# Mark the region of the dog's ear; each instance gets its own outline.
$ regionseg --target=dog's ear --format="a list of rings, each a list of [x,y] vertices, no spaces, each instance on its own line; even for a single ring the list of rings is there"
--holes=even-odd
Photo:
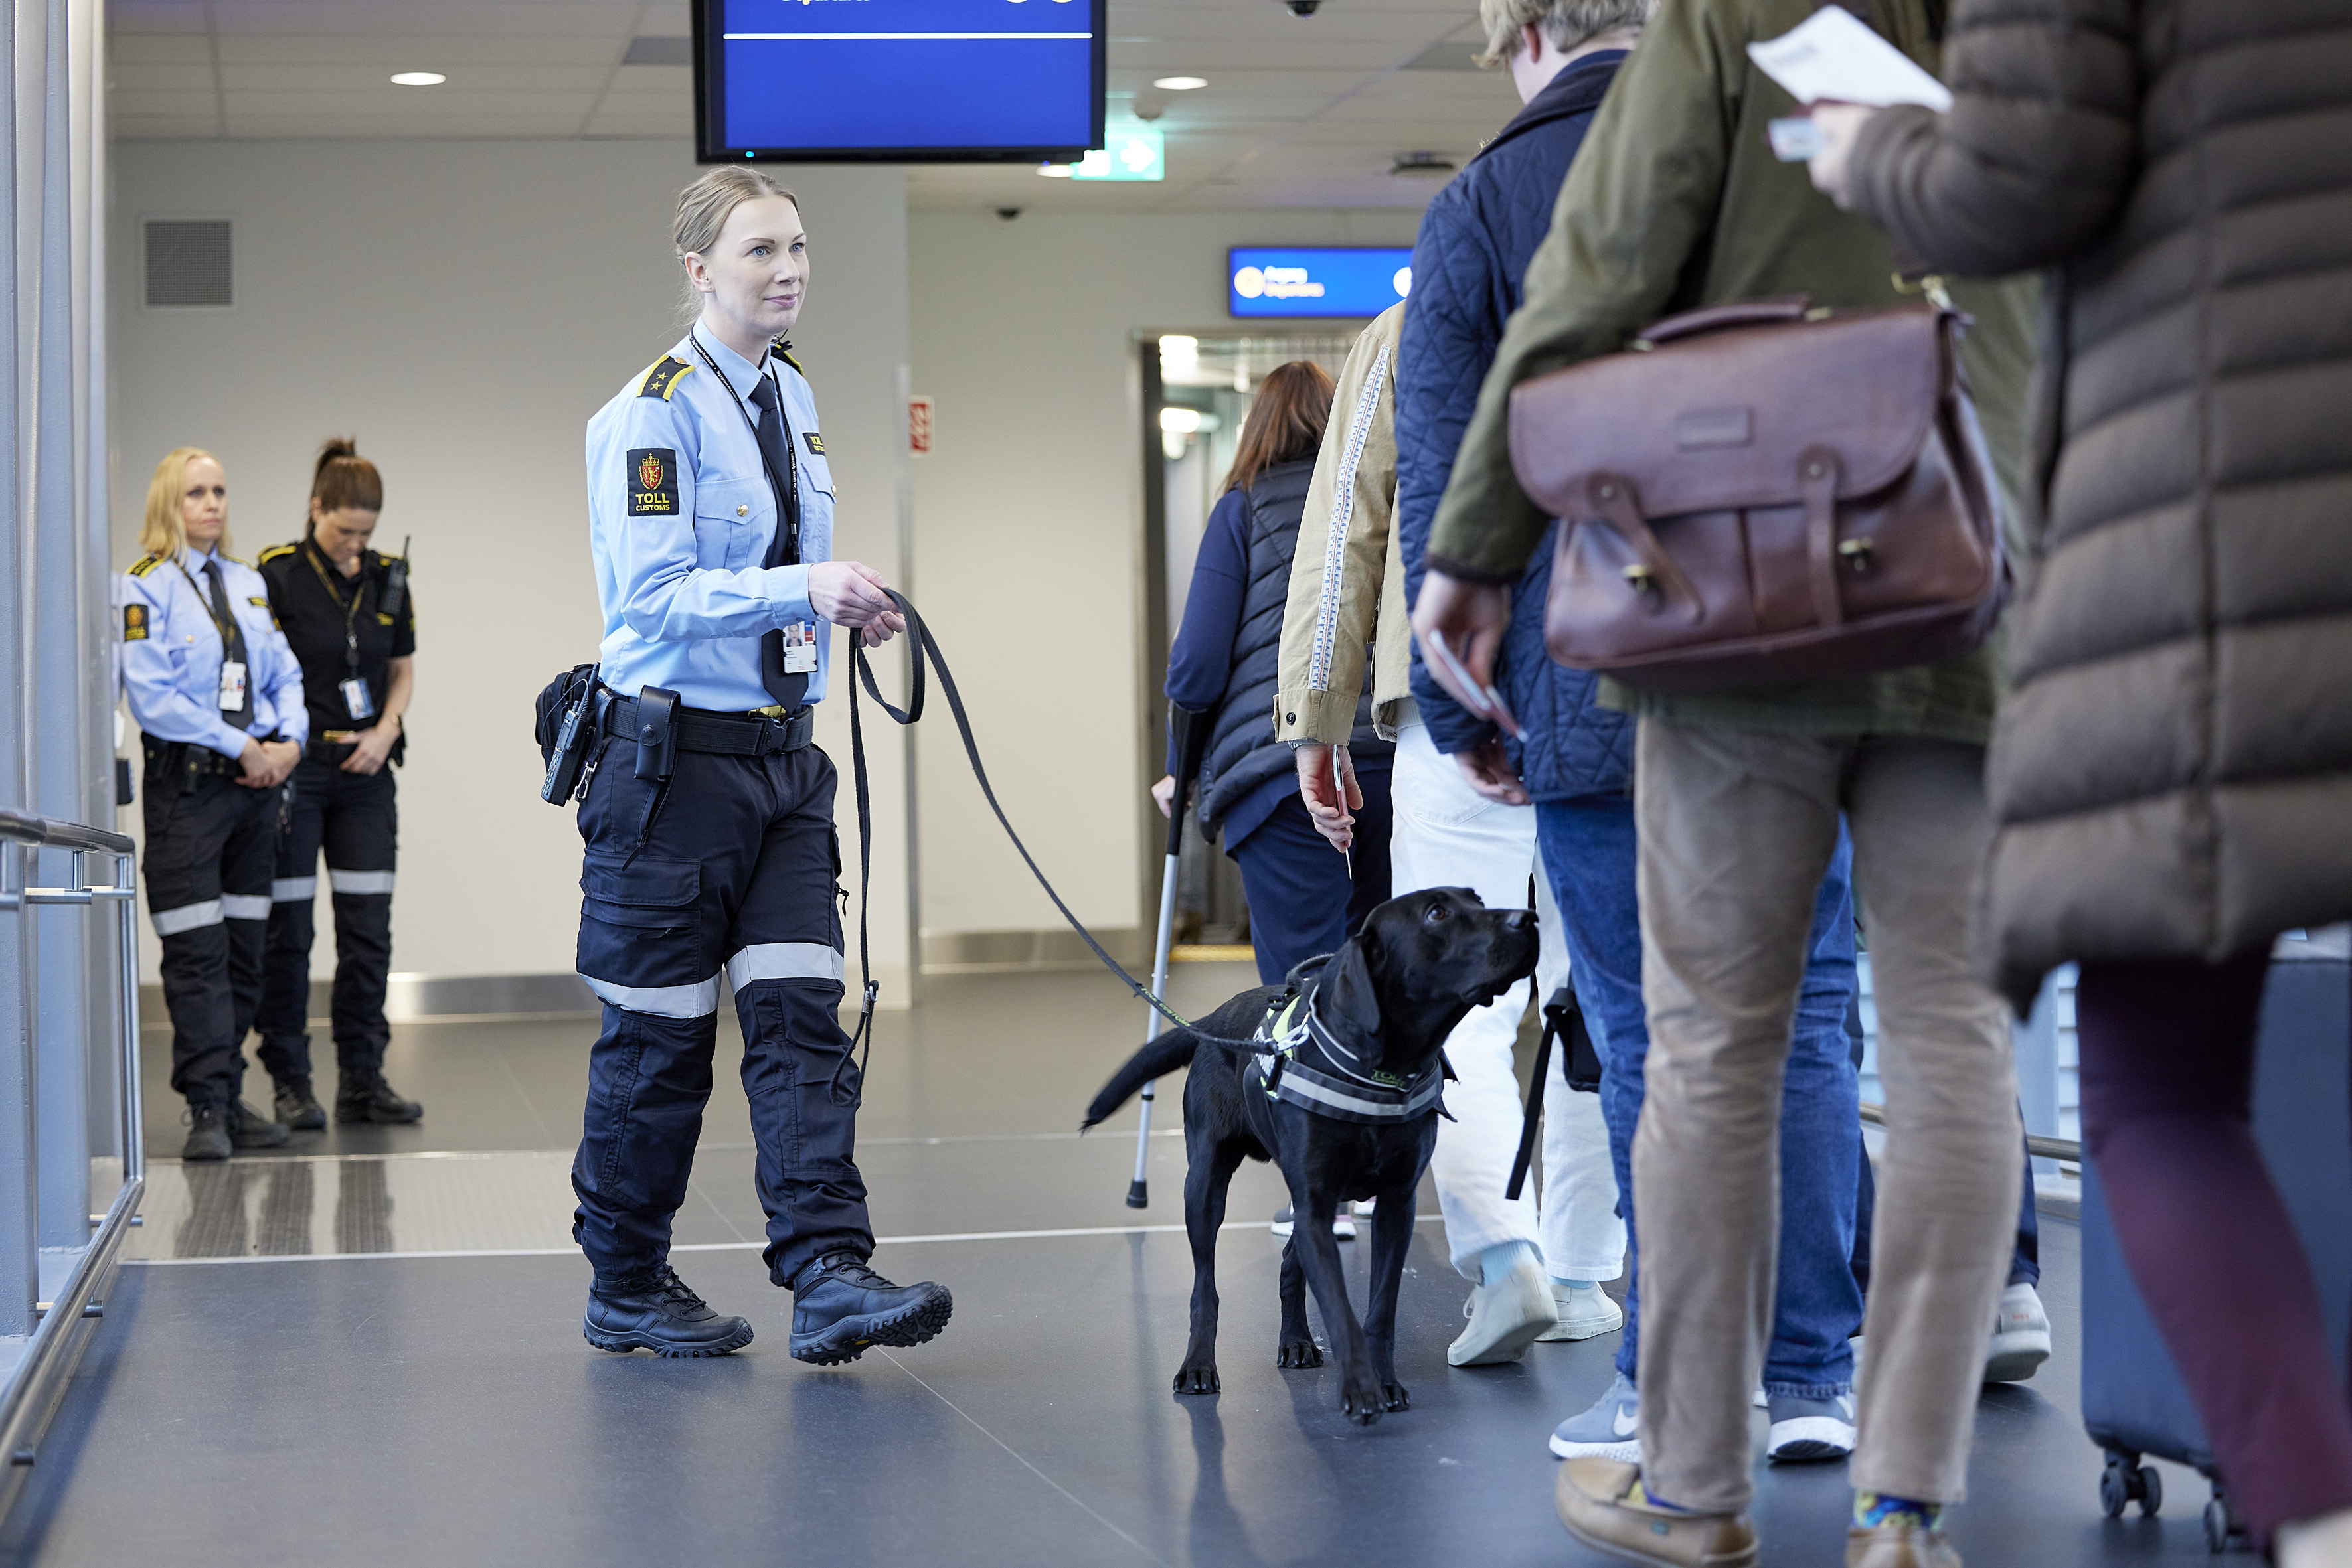
[[[1325,1022],[1343,1028],[1360,1039],[1379,1033],[1383,1013],[1376,979],[1374,945],[1368,929],[1348,939],[1321,971],[1317,1007]]]

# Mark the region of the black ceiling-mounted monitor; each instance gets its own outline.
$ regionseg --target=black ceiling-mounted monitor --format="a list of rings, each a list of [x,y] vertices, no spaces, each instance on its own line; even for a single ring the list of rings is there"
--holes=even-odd
[[[1103,145],[1107,0],[692,0],[698,160],[701,162],[911,162],[1069,161]]]

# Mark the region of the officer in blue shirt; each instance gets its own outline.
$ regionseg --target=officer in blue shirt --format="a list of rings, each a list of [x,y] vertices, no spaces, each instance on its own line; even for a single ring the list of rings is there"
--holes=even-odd
[[[184,446],[161,461],[151,482],[138,560],[118,580],[122,684],[145,750],[143,864],[151,918],[160,940],[162,988],[173,1028],[172,1087],[186,1098],[192,1121],[184,1160],[225,1160],[236,1149],[282,1145],[289,1131],[242,1103],[242,1042],[258,1006],[282,785],[299,758],[309,729],[299,667],[273,617],[263,578],[250,566],[227,557],[226,482],[221,464],[208,453]]]
[[[597,1348],[692,1356],[727,1354],[751,1342],[750,1322],[714,1313],[667,1265],[671,1218],[683,1201],[711,1074],[722,977],[740,1019],[772,1281],[794,1291],[790,1354],[820,1365],[855,1360],[867,1345],[909,1346],[935,1336],[952,1312],[950,1291],[932,1282],[899,1288],[866,1267],[874,1243],[852,1145],[859,1074],[837,1016],[845,988],[833,764],[812,742],[814,706],[827,692],[830,622],[877,644],[904,629],[874,571],[831,559],[834,490],[810,388],[782,341],[798,317],[810,269],[798,202],[757,170],[715,169],[682,193],[673,237],[699,319],[685,338],[590,420],[586,452],[595,574],[604,622],[600,676],[611,698],[581,791],[584,856],[578,969],[604,1004],[574,1170],[576,1238],[594,1267],[584,1335]]]

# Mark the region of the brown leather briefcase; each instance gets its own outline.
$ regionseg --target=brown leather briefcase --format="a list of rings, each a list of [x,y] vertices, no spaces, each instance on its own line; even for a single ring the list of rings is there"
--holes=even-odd
[[[1662,320],[1623,351],[1528,381],[1512,392],[1509,432],[1515,470],[1526,493],[1561,519],[1545,618],[1546,643],[1554,660],[1650,690],[1677,693],[1871,672],[1940,661],[1977,645],[1990,631],[2009,593],[1995,485],[1958,363],[1959,317],[1928,303],[1858,313],[1814,310],[1800,297],[1714,307]]]

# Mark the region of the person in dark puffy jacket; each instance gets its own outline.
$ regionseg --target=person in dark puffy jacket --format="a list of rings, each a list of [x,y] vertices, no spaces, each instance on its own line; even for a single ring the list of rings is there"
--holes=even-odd
[[[1223,831],[1225,851],[1240,863],[1249,905],[1252,939],[1263,983],[1276,984],[1298,960],[1335,950],[1390,894],[1388,775],[1392,747],[1375,734],[1368,693],[1360,701],[1350,750],[1365,800],[1358,820],[1366,824],[1350,860],[1318,833],[1298,795],[1290,748],[1276,741],[1273,727],[1279,641],[1296,542],[1307,488],[1330,412],[1333,382],[1317,364],[1296,361],[1276,367],[1263,382],[1244,425],[1224,493],[1208,518],[1180,630],[1171,653],[1166,692],[1171,705],[1212,714],[1211,737],[1196,783],[1199,821],[1205,835]],[[1171,809],[1175,782],[1171,775],[1152,789],[1163,813]]]
[[[1402,731],[1394,810],[1405,832],[1435,812],[1421,803],[1422,791],[1485,797],[1490,815],[1520,814],[1564,919],[1575,992],[1605,1070],[1601,1099],[1628,1235],[1628,1274],[1639,1244],[1631,1172],[1633,1137],[1644,1098],[1647,1046],[1635,890],[1631,717],[1597,705],[1595,675],[1554,665],[1543,646],[1542,617],[1551,563],[1547,544],[1518,588],[1497,679],[1526,733],[1514,740],[1457,705],[1431,678],[1417,652],[1411,677],[1422,727]],[[1421,225],[1398,365],[1399,527],[1408,603],[1419,591],[1430,524],[1532,256],[1550,227],[1557,195],[1596,112],[1653,7],[1653,0],[1485,0],[1491,57],[1506,62],[1527,106],[1433,201]],[[1851,1270],[1859,1164],[1858,1085],[1843,1025],[1856,980],[1849,854],[1842,848],[1820,890],[1784,1092],[1780,1146],[1781,1238],[1772,1332],[1763,1367],[1771,1418],[1768,1451],[1776,1461],[1842,1458],[1853,1446],[1852,1335],[1862,1322],[1863,1297]],[[1639,1353],[1639,1291],[1628,1289],[1617,1378],[1589,1408],[1559,1424],[1549,1445],[1561,1458],[1638,1458],[1640,1441],[1632,1435]]]

